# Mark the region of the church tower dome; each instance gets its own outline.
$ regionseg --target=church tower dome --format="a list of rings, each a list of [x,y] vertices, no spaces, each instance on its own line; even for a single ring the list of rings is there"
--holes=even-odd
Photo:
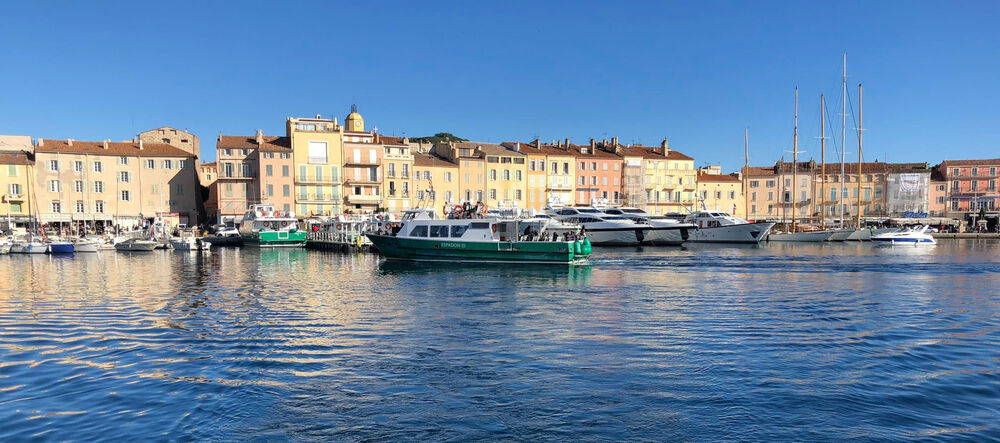
[[[349,115],[345,119],[345,130],[349,131],[362,132],[364,131],[364,120],[362,116],[357,112],[357,106],[352,104],[351,111]]]

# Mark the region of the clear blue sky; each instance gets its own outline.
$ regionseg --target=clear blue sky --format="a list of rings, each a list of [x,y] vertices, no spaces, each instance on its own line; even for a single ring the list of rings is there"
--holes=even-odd
[[[387,134],[418,136],[443,131],[482,141],[572,138],[576,143],[618,135],[621,142],[652,144],[667,136],[673,148],[693,156],[698,164],[720,164],[733,171],[743,164],[743,127],[750,127],[751,163],[770,164],[791,149],[793,88],[800,87],[800,149],[818,159],[819,93],[826,93],[833,113],[839,106],[841,52],[848,52],[848,82],[856,105],[857,82],[864,82],[865,159],[938,162],[944,158],[998,157],[1000,86],[1000,2],[575,2],[335,2],[12,2],[2,7],[0,49],[5,62],[0,74],[0,134],[24,134],[42,138],[126,139],[143,130],[167,124],[191,130],[202,138],[203,161],[213,159],[216,134],[282,133],[286,116],[345,116],[354,102],[366,119]]]

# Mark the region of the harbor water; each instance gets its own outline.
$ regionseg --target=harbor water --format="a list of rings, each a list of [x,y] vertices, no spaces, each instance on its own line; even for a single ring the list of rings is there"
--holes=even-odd
[[[336,440],[450,440],[607,441],[838,440],[952,439],[980,441],[1000,439],[1000,242],[946,240],[933,247],[879,247],[862,243],[595,249],[591,266],[475,266],[384,263],[373,254],[345,254],[300,250],[217,249],[208,254],[173,252],[0,256],[0,440]]]

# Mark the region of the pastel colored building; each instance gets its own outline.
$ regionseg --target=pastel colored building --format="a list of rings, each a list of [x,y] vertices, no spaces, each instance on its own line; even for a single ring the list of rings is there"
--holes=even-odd
[[[259,131],[252,140],[258,151],[258,192],[261,202],[272,204],[277,211],[294,212],[294,164],[289,137],[264,135]]]
[[[382,167],[384,175],[382,183],[382,208],[391,213],[398,213],[411,207],[411,189],[413,185],[412,173],[414,166],[414,158],[413,149],[410,145],[409,140],[405,138],[380,136],[376,134],[375,141],[383,148]]]
[[[547,205],[572,205],[575,201],[576,179],[576,156],[569,148],[568,143],[559,143],[543,144],[537,139],[531,143],[520,145],[521,149],[528,157],[528,169],[529,181],[526,188],[528,193],[527,207],[541,211]],[[535,181],[533,185],[530,176],[536,176]],[[532,171],[531,160],[536,162]]]
[[[316,118],[286,118],[286,134],[290,140],[295,167],[293,172],[295,211],[299,217],[304,218],[312,216],[332,216],[341,213],[343,209],[341,170],[343,163],[344,135],[343,128],[334,120],[324,119],[317,114]]]
[[[928,197],[929,203],[929,215],[933,217],[942,217],[946,216],[949,205],[948,200],[948,182],[944,175],[939,168],[933,168],[930,176]]]
[[[500,145],[509,150],[522,153],[525,157],[525,167],[524,171],[525,175],[523,208],[539,211],[543,210],[546,205],[547,176],[547,156],[539,149],[535,149],[531,144],[518,142],[505,142]]]
[[[622,157],[614,152],[598,148],[596,143],[592,138],[589,145],[573,145],[564,140],[564,144],[575,157],[576,174],[575,193],[575,204],[580,205],[609,204],[621,204]]]
[[[458,178],[459,194],[457,198],[457,203],[469,202],[473,204],[486,201],[486,160],[482,157],[481,144],[473,142],[450,142],[436,144],[429,150],[431,154],[458,165]]]
[[[459,165],[449,160],[430,153],[413,152],[413,187],[411,207],[433,207],[439,215],[445,216],[451,208],[463,202],[460,192],[461,188],[459,177]]]
[[[0,230],[9,231],[18,227],[26,227],[31,223],[33,210],[31,195],[34,155],[28,150],[7,150],[0,146]]]
[[[137,137],[145,143],[159,143],[171,145],[183,150],[195,156],[196,158],[200,156],[200,142],[198,137],[192,133],[184,130],[166,126],[139,133]]]
[[[259,174],[259,156],[258,147],[254,137],[239,135],[225,135],[219,134],[216,145],[218,174],[214,183],[214,192],[209,191],[216,196],[215,212],[209,214],[209,219],[221,223],[234,223],[238,224],[249,206],[261,202]]]
[[[642,186],[645,192],[645,210],[653,214],[686,213],[697,209],[696,192],[697,175],[693,158],[669,147],[668,141],[664,139],[657,147],[643,146],[622,146],[617,143],[617,139],[613,139],[608,149],[615,149],[623,158],[627,156],[631,159],[642,158]]]
[[[180,223],[192,225],[198,223],[197,193],[199,189],[194,155],[176,147],[161,143],[146,143],[142,140],[127,142],[60,140],[46,140],[39,138],[35,150],[35,193],[40,221],[44,223],[71,223],[96,227],[100,225],[135,226],[160,214],[168,215],[175,214]]]
[[[1000,159],[983,159],[981,160],[946,160],[941,163],[939,168],[948,184],[948,201],[946,210],[948,215],[955,218],[965,218],[981,212],[994,213],[1000,208],[1000,193],[998,187],[1000,164]],[[996,214],[987,214],[992,219]]]
[[[344,160],[343,173],[345,208],[353,212],[370,214],[380,207],[382,202],[382,179],[383,145],[366,142],[344,142],[343,162]]]
[[[743,217],[745,206],[742,189],[742,180],[734,175],[722,174],[720,168],[716,166],[698,170],[697,181],[697,194],[706,209],[722,211],[732,215]]]

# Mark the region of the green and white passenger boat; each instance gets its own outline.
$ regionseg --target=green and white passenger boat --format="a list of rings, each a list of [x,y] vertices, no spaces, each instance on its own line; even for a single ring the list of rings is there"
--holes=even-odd
[[[244,216],[240,224],[239,229],[244,245],[259,247],[302,247],[306,244],[307,232],[298,228],[294,212],[288,211],[276,211],[272,204],[258,204],[251,206]]]
[[[416,209],[404,212],[401,225],[395,233],[370,233],[366,235],[386,259],[395,260],[442,262],[488,263],[577,264],[586,264],[591,254],[591,245],[587,238],[552,239],[553,234],[545,232],[544,226],[532,225],[530,230],[526,224],[523,228],[518,220],[499,220],[495,218],[435,218],[432,209]]]

